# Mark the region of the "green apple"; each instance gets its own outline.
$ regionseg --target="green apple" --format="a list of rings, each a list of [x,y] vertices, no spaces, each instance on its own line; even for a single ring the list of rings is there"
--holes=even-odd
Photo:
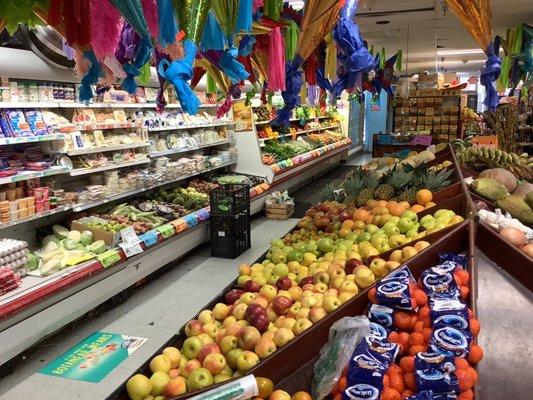
[[[402,218],[406,218],[412,221],[417,221],[418,219],[416,212],[410,210],[406,210],[400,215],[400,219]]]
[[[166,373],[159,371],[155,371],[152,375],[150,379],[152,386],[151,395],[153,396],[157,396],[162,395],[166,384],[170,381],[170,376]]]
[[[357,243],[360,244],[363,242],[369,242],[371,238],[372,234],[369,232],[362,232],[357,238]]]
[[[295,250],[301,253],[304,253],[306,249],[306,246],[304,242],[298,242],[293,245],[294,250]]]
[[[400,231],[400,233],[404,234],[415,226],[415,221],[405,217],[401,217],[398,223],[398,227]]]
[[[372,245],[372,246],[377,248],[388,241],[388,238],[386,234],[385,233],[381,233],[377,232],[373,235],[372,236],[370,242]]]
[[[426,223],[428,221],[433,221],[436,219],[431,215],[425,215],[425,216],[421,218],[419,222],[422,224]]]
[[[391,248],[387,241],[385,241],[380,245],[376,247],[379,253],[383,253],[390,250]]]
[[[396,223],[388,222],[382,228],[386,235],[389,237],[400,233],[400,231]]]
[[[190,374],[187,379],[187,389],[190,391],[201,389],[213,385],[213,377],[211,373],[205,368],[199,368]]]
[[[283,253],[286,255],[287,255],[294,250],[293,247],[289,246],[284,246],[282,249]]]
[[[405,237],[410,239],[415,238],[418,233],[418,229],[419,231],[420,224],[416,224],[414,227],[407,232],[406,231]]]
[[[389,272],[384,259],[378,258],[374,258],[376,259],[373,259],[369,266],[370,269],[377,278],[381,278]]]
[[[308,266],[317,260],[317,256],[314,253],[310,252],[306,252],[303,254],[303,258],[302,265],[304,266]]]
[[[128,395],[131,400],[141,400],[151,394],[152,388],[152,381],[145,376],[141,374],[136,374],[127,381],[126,387]]]
[[[368,287],[374,283],[375,279],[374,273],[368,267],[362,266],[357,268],[354,272],[355,276],[355,281],[359,287],[364,288]]]
[[[435,224],[436,224],[436,220],[432,219],[433,220],[427,220],[421,223],[421,226],[425,228],[428,231],[434,228]]]
[[[379,227],[373,224],[369,224],[365,227],[364,231],[369,233],[372,234],[379,230]]]
[[[273,274],[278,276],[278,278],[280,277],[284,277],[288,274],[289,270],[287,265],[283,262],[280,262],[275,265],[272,272]]]
[[[356,234],[353,232],[349,233],[345,238],[345,240],[353,242],[355,242],[357,238],[357,234]]]
[[[395,234],[397,235],[392,235],[389,239],[388,243],[391,248],[397,247],[403,244],[406,240],[406,236],[402,234]]]
[[[287,261],[289,262],[293,261],[302,262],[303,260],[303,255],[299,251],[293,250],[287,254]]]
[[[245,350],[238,348],[235,349],[230,351],[225,355],[227,363],[227,364],[230,368],[235,369],[237,368],[237,359],[239,355]]]
[[[285,243],[280,239],[273,239],[271,243],[272,248],[273,247],[276,247],[280,249],[282,249],[285,245]]]
[[[327,253],[333,251],[334,247],[333,240],[330,238],[321,238],[317,243],[318,247],[323,253]]]
[[[204,345],[203,341],[199,338],[199,337],[195,336],[194,337],[190,337],[185,340],[183,344],[183,346],[182,353],[189,359],[196,359],[199,353],[202,349]]]
[[[314,254],[316,256],[318,256],[319,253],[318,248],[316,241],[312,241],[308,243],[306,247],[306,252]]]

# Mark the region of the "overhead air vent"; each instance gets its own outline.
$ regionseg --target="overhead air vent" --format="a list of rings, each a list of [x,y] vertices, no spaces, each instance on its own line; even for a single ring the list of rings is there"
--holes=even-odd
[[[66,54],[63,49],[63,38],[56,30],[48,26],[39,26],[34,29],[29,29],[24,25],[21,30],[27,42],[28,47],[40,58],[47,63],[59,68],[70,69],[74,68],[74,61],[68,59]]]

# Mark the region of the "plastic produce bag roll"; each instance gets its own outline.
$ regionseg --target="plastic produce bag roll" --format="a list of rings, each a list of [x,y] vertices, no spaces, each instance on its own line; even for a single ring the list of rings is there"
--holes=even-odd
[[[249,375],[240,379],[193,397],[189,400],[246,400],[258,395],[258,389],[256,380],[254,375]]]

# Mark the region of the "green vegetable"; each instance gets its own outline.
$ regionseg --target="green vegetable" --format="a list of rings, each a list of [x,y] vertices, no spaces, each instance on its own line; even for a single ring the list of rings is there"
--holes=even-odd
[[[55,242],[53,243],[59,244],[59,239],[54,235],[47,235],[42,241],[42,245],[45,246],[50,242]]]
[[[59,225],[53,225],[52,230],[55,236],[59,239],[63,239],[67,238],[68,234],[69,234],[69,230],[63,226]]]
[[[27,257],[26,268],[31,271],[36,269],[39,265],[39,260],[37,256],[36,256],[32,253],[31,253],[27,255]]]
[[[52,274],[54,272],[58,271],[60,268],[60,259],[56,258],[50,260],[45,262],[42,266],[40,270],[41,274],[45,276]]]
[[[76,242],[79,242],[81,237],[81,233],[79,231],[75,230],[68,232],[67,238],[72,240]]]
[[[93,235],[91,231],[83,231],[80,238],[79,242],[84,246],[87,246],[93,243]]]
[[[102,240],[97,240],[92,244],[88,246],[87,245],[87,250],[93,253],[98,254],[105,252],[107,249],[107,247],[104,241]]]
[[[77,249],[78,244],[77,241],[73,240],[74,239],[66,238],[63,243],[63,247],[67,250],[73,250]]]

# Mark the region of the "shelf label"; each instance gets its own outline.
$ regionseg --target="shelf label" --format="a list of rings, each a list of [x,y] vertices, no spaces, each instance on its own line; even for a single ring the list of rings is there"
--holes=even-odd
[[[189,215],[185,215],[183,218],[189,228],[191,228],[197,225],[199,223],[195,214],[187,214]]]
[[[188,226],[186,222],[183,218],[179,218],[179,219],[171,221],[170,223],[173,225],[176,231],[176,233],[180,233],[188,229]]]
[[[206,209],[204,208],[197,211],[196,212],[196,216],[197,216],[199,221],[204,221],[208,219],[209,219],[210,215],[209,211]]]
[[[169,224],[165,224],[156,228],[157,231],[161,234],[164,239],[166,239],[174,235],[175,234],[175,230],[173,226]]]
[[[122,260],[118,251],[114,249],[111,249],[97,256],[97,259],[100,261],[104,268],[110,267],[111,266],[120,261]]]
[[[149,247],[155,245],[158,241],[158,232],[154,230],[151,230],[141,235],[140,238],[147,247]]]
[[[135,242],[137,243],[119,243],[119,247],[123,250],[127,258],[131,257],[135,255],[143,252],[143,248],[141,247],[140,242]]]

